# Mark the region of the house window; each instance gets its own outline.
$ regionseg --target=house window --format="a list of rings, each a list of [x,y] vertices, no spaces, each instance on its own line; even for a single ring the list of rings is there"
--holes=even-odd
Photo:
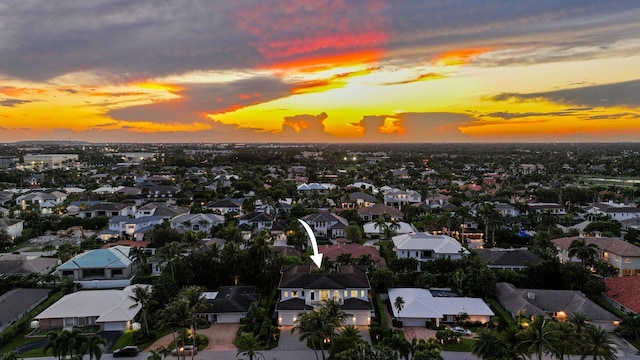
[[[358,290],[351,290],[351,294],[350,296],[351,298],[355,298],[358,297]]]
[[[310,293],[310,300],[313,300],[311,301],[315,300],[315,294],[313,290],[311,290]]]
[[[320,301],[328,299],[330,295],[330,291],[328,290],[320,290]]]
[[[629,258],[624,258],[624,263],[631,263],[631,259]]]
[[[365,298],[365,290],[360,290],[360,296],[361,298]]]
[[[291,297],[296,298],[298,297],[298,291],[292,291],[291,293]]]
[[[283,294],[283,298],[287,298],[289,297],[289,293],[288,291],[284,291]]]
[[[632,269],[623,269],[622,274],[624,276],[628,276],[632,275],[631,270]]]
[[[423,250],[422,253],[422,257],[423,259],[428,258],[432,258],[433,256],[433,251],[431,250]]]

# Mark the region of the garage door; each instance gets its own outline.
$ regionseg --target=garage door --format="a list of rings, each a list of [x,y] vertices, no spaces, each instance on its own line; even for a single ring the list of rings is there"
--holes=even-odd
[[[126,330],[126,322],[106,322],[108,323],[104,323],[104,331],[122,331]]]

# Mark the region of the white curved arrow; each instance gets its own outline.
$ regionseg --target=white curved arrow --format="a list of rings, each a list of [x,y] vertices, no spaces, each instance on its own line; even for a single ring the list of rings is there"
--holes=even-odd
[[[322,258],[323,260],[323,254],[318,252],[318,247],[316,238],[309,224],[304,221],[300,219],[297,220],[302,224],[306,231],[312,244],[312,247],[314,254],[310,256],[310,257],[314,263],[315,263],[318,268],[321,268]]]

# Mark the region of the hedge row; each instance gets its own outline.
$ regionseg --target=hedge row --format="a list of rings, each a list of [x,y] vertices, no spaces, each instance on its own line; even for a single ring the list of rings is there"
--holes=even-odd
[[[63,291],[59,291],[50,295],[47,300],[46,300],[35,308],[30,311],[29,313],[13,324],[0,334],[0,347],[4,347],[13,341],[16,337],[25,333],[29,330],[31,322],[35,316],[50,306],[63,296]]]

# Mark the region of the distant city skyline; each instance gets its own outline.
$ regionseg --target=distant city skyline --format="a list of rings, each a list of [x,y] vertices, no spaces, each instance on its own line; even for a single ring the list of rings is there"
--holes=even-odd
[[[142,1],[101,0],[86,2],[64,0],[47,2],[10,0],[0,3],[0,142],[47,140],[106,142],[316,142],[640,142],[640,3],[634,0],[534,1],[415,1],[395,2],[387,0],[355,1],[326,0]]]

